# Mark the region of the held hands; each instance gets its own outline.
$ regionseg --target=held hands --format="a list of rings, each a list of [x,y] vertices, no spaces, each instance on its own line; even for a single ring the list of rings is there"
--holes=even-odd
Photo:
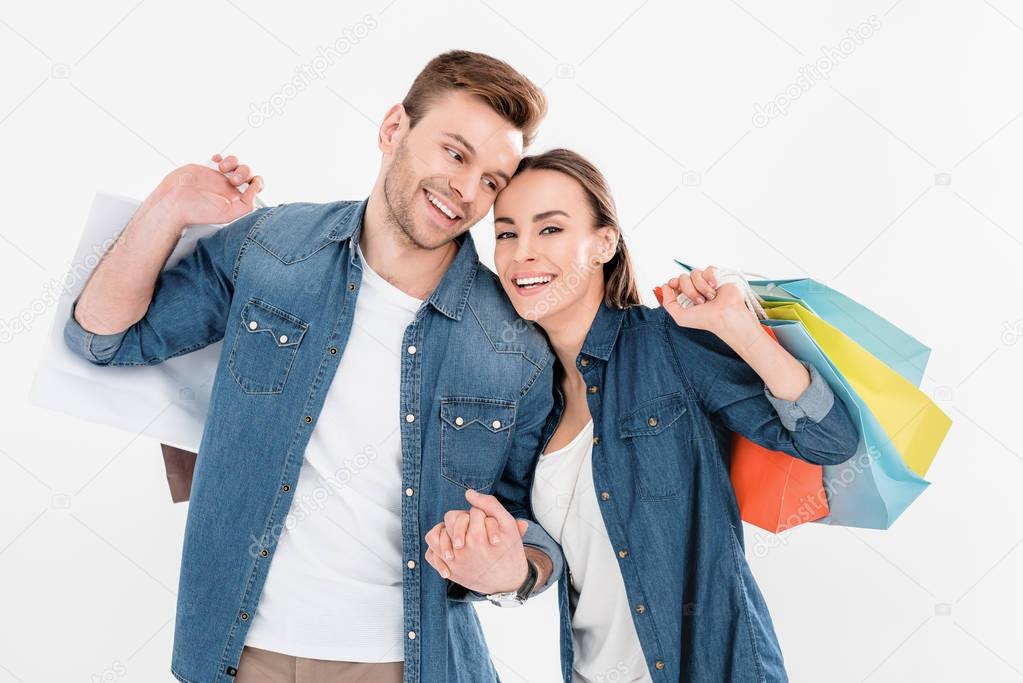
[[[223,157],[216,153],[211,159],[219,165],[217,169],[195,164],[184,165],[168,174],[148,199],[147,203],[159,204],[173,215],[180,225],[230,222],[252,211],[255,197],[263,188],[262,176],[254,176],[248,165],[240,164],[236,156]],[[237,186],[250,183],[242,193]]]
[[[466,498],[472,507],[468,510],[452,510],[445,514],[444,521],[431,529],[424,537],[428,547],[424,557],[443,577],[472,590],[485,594],[515,591],[523,584],[529,571],[522,537],[528,527],[528,521],[515,519],[494,496],[482,494],[470,489],[466,493]]]
[[[679,326],[706,330],[712,332],[730,344],[734,341],[741,343],[747,339],[755,340],[762,333],[757,317],[747,306],[744,292],[735,283],[727,283],[719,287],[715,275],[716,266],[709,266],[705,269],[695,268],[689,273],[673,278],[655,290],[655,294],[665,309]],[[676,300],[681,293],[694,302],[692,306],[685,308]]]

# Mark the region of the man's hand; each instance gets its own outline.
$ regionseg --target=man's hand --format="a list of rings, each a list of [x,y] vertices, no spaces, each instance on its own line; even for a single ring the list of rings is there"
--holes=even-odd
[[[445,516],[445,521],[437,525],[426,534],[425,539],[428,547],[424,557],[443,577],[472,590],[485,594],[515,591],[523,584],[528,573],[527,556],[521,539],[529,524],[526,520],[515,520],[495,497],[468,490],[465,495],[472,507],[468,510],[449,511]]]
[[[264,188],[262,176],[254,176],[248,165],[240,164],[235,156],[223,158],[217,153],[211,159],[219,165],[217,169],[191,163],[169,173],[146,201],[146,205],[159,204],[183,225],[228,223],[252,211],[256,194]],[[244,193],[238,190],[238,185],[249,183]]]

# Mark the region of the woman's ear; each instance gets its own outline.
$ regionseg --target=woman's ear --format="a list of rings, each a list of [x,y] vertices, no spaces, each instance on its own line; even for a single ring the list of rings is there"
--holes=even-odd
[[[378,147],[383,154],[390,154],[395,150],[400,142],[403,134],[403,123],[407,121],[407,115],[402,104],[398,102],[386,111],[385,117],[378,131]]]
[[[608,263],[614,256],[618,248],[618,242],[620,238],[620,232],[615,226],[603,226],[597,229],[599,248],[597,253],[601,263]]]

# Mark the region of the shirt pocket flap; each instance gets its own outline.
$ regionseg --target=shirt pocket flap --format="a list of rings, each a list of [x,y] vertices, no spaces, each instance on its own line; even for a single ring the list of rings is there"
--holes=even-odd
[[[515,404],[496,400],[465,398],[444,398],[441,404],[441,419],[457,431],[463,430],[474,423],[478,423],[488,430],[495,433],[506,430],[513,426],[515,418]]]
[[[266,334],[270,336],[278,347],[291,347],[298,346],[308,327],[308,323],[285,311],[257,298],[250,298],[242,308],[240,314],[244,329],[251,334]]]
[[[687,400],[685,394],[681,392],[677,392],[650,400],[642,404],[620,420],[620,434],[621,438],[656,435],[668,428],[678,420],[687,410]]]

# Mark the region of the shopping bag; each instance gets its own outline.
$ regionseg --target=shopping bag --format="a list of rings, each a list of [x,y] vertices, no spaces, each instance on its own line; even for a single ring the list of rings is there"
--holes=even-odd
[[[823,483],[823,466],[802,460],[782,451],[774,451],[759,445],[738,434],[733,434],[730,475],[741,517],[745,521],[770,532],[778,533],[797,525],[825,517],[830,510]],[[765,332],[777,342],[777,337],[771,326],[764,326]]]
[[[861,436],[856,453],[844,463],[824,466],[823,481],[830,513],[816,522],[827,524],[886,530],[930,484],[910,469],[874,414],[836,367],[826,356],[801,322],[786,320],[767,320],[762,323],[772,328],[780,344],[794,357],[814,365],[834,392],[836,400],[841,400],[849,410]]]
[[[770,319],[800,322],[814,341],[876,419],[890,439],[908,467],[920,477],[925,476],[951,424],[951,420],[930,398],[902,375],[895,371],[842,332],[802,306],[793,303],[777,302],[764,302],[764,307]]]
[[[814,496],[806,496],[786,519],[779,519],[778,528],[789,528],[806,520],[839,525],[886,530],[930,484],[923,478],[951,422],[917,387],[930,351],[922,344],[856,302],[811,279],[773,280],[764,279],[748,281],[769,317],[760,324],[773,329],[775,339],[795,357],[814,366],[851,413],[861,435],[856,454],[843,464],[823,467],[823,484],[828,514],[819,517]],[[750,476],[748,487],[757,481],[753,465],[739,471]],[[691,267],[678,261],[679,266],[692,271]],[[753,453],[752,445],[743,447]]]
[[[53,326],[30,390],[30,401],[36,405],[154,439],[175,447],[195,452],[200,444],[222,342],[149,366],[97,366],[74,354],[64,343],[63,331],[72,303],[81,292],[89,276],[110,244],[121,232],[141,204],[137,200],[97,191],[73,261],[63,281]],[[217,225],[192,225],[186,230],[165,265],[165,271],[193,251],[198,240],[223,226]]]

